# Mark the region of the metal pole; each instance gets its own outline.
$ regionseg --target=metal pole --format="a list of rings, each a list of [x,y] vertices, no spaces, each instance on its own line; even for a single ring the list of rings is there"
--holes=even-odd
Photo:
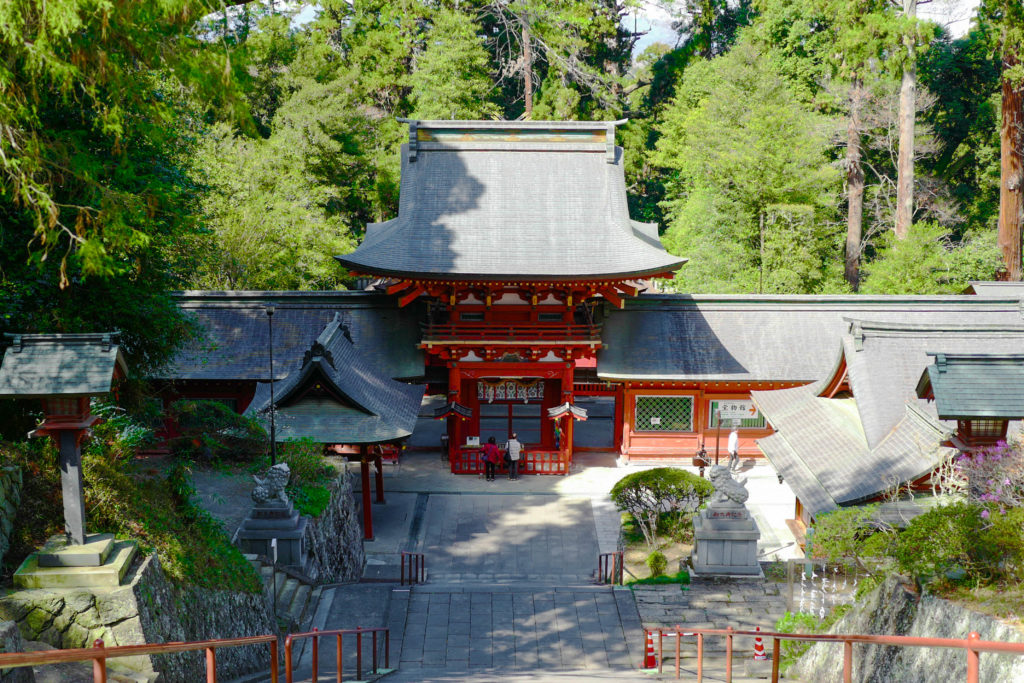
[[[780,639],[774,636],[773,641],[772,668],[772,675],[771,679],[772,683],[778,683],[779,679],[780,669],[781,643]]]
[[[270,410],[271,427],[270,431],[271,447],[271,466],[276,465],[276,421],[275,388],[273,349],[273,329],[272,322],[275,309],[274,306],[267,306],[265,310],[268,318],[269,340],[270,378],[271,403]]]
[[[107,683],[106,659],[104,655],[101,654],[93,659],[93,675],[94,683]],[[105,646],[103,640],[99,639],[94,641],[93,648],[103,649]]]
[[[733,653],[733,628],[729,625],[726,630],[726,663],[725,661],[726,670],[725,677],[726,683],[732,683]]]
[[[312,683],[318,683],[318,670],[319,648],[318,640],[320,636],[314,635],[312,637]],[[312,629],[314,633],[319,630],[316,626]]]
[[[698,632],[697,637],[697,682],[702,683],[703,679],[703,665],[704,643],[704,635],[702,632]]]
[[[852,641],[844,641],[844,653],[843,676],[843,683],[852,683],[852,671],[853,649],[853,645]]]
[[[216,668],[216,658],[215,649],[212,647],[208,647],[205,652],[206,670],[206,677],[207,683],[217,683]]]
[[[967,653],[967,683],[978,683],[979,679],[980,660],[979,655],[979,651],[974,647],[980,638],[980,636],[977,632],[973,631],[968,634],[966,651]]]
[[[271,683],[278,683],[279,680],[278,671],[279,662],[278,643],[276,639],[270,642],[271,670]]]
[[[717,428],[716,439],[715,462],[715,466],[719,465],[720,442],[721,426],[721,418],[720,409],[716,411],[716,418]]]

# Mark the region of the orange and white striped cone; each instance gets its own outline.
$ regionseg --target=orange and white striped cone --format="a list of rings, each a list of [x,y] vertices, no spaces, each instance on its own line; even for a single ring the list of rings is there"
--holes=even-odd
[[[644,663],[643,669],[657,669],[657,661],[654,646],[653,635],[653,631],[646,631],[646,641]]]
[[[767,660],[768,658],[761,638],[759,635],[755,637],[753,660]],[[759,632],[760,628],[756,626],[756,631]]]

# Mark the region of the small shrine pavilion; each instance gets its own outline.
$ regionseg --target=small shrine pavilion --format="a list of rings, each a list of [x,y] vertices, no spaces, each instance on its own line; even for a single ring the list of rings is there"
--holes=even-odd
[[[620,307],[644,288],[643,278],[668,277],[686,261],[664,251],[655,225],[631,221],[628,213],[622,148],[615,145],[616,122],[409,121],[409,142],[402,146],[399,214],[390,221],[368,225],[365,239],[353,253],[336,258],[355,275],[380,278],[401,307],[426,298],[428,307],[419,347],[425,351],[427,368],[443,368],[447,377],[448,448],[453,473],[479,471],[479,443],[493,436],[501,443],[514,431],[528,445],[524,472],[565,473],[571,456],[573,410],[551,410],[574,401],[574,369],[578,361],[594,362],[601,347],[602,301]]]
[[[276,438],[280,440],[306,438],[332,447],[335,451],[358,459],[361,468],[364,527],[365,539],[372,540],[373,534],[369,468],[372,461],[376,472],[377,503],[384,503],[382,463],[385,448],[392,450],[411,435],[415,425],[424,390],[423,386],[398,382],[383,374],[365,359],[354,343],[349,329],[337,313],[305,353],[298,368],[293,366],[281,382],[259,384],[247,411],[269,425],[272,413]]]
[[[934,402],[935,411],[941,420],[956,420],[957,430],[950,444],[963,451],[985,448],[1006,440],[1009,426],[1012,422],[1024,419],[1024,354],[949,353],[929,352],[935,361],[923,371],[917,384],[916,393],[919,398]]]

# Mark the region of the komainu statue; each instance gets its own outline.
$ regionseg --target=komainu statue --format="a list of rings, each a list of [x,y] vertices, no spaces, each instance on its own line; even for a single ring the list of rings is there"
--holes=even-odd
[[[289,501],[285,492],[285,488],[290,478],[290,467],[285,463],[279,463],[268,469],[266,475],[262,478],[252,475],[256,485],[251,494],[253,501],[259,505],[272,504],[276,502],[287,505]]]
[[[710,481],[715,488],[715,492],[711,498],[711,503],[725,503],[730,501],[743,506],[750,495],[745,487],[746,479],[739,481],[733,479],[728,467],[715,465],[711,468],[709,476]]]

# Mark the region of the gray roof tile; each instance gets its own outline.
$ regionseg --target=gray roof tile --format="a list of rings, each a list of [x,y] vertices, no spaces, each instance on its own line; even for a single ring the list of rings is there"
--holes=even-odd
[[[398,378],[414,378],[423,376],[424,362],[422,352],[418,349],[420,309],[415,305],[399,310],[393,297],[369,292],[242,292],[192,291],[178,295],[179,306],[199,323],[204,336],[183,348],[171,363],[154,375],[159,378],[189,380],[268,380],[269,374],[268,323],[264,308],[268,303],[276,306],[273,318],[275,374],[279,380],[300,365],[305,352],[327,324],[339,313],[367,362],[388,376]]]
[[[933,391],[937,414],[944,419],[994,418],[1010,420],[1024,418],[1024,354],[958,354],[929,352],[929,356],[937,356],[934,363],[928,366],[918,382],[917,392],[920,397]]]
[[[27,398],[51,396],[80,397],[109,393],[117,368],[125,375],[127,370],[122,352],[116,342],[116,333],[104,334],[5,334],[7,341],[13,344],[6,349],[0,369],[0,398]]]
[[[481,143],[481,126],[474,122],[415,122],[420,128],[429,128],[433,142],[418,142],[413,162],[409,145],[402,145],[399,216],[388,222],[369,224],[364,242],[353,252],[336,258],[353,271],[411,278],[477,280],[502,279],[536,280],[626,277],[676,270],[687,260],[667,254],[650,225],[635,224],[629,219],[621,149],[613,146],[610,160],[606,143],[574,142],[571,129],[561,141],[531,142],[546,129],[565,127],[566,122],[502,122],[496,129],[502,139]],[[576,127],[583,140],[612,126],[608,121]],[[459,133],[466,128],[475,141],[445,134],[445,127]]]
[[[841,338],[849,331],[849,317],[892,322],[1024,325],[1020,299],[960,296],[784,296],[648,294],[627,301],[624,310],[611,310],[605,321],[602,336],[605,348],[598,353],[597,375],[603,379],[617,379],[781,381],[814,381],[822,379],[834,368],[839,356]]]
[[[425,387],[402,383],[387,377],[365,359],[338,315],[318,336],[300,367],[294,370],[274,387],[277,410],[275,421],[280,420],[279,438],[308,437],[323,443],[371,443],[407,437],[412,434]],[[247,412],[259,415],[266,422],[266,414],[271,404],[269,383],[260,383]],[[315,381],[344,400],[306,393]]]

